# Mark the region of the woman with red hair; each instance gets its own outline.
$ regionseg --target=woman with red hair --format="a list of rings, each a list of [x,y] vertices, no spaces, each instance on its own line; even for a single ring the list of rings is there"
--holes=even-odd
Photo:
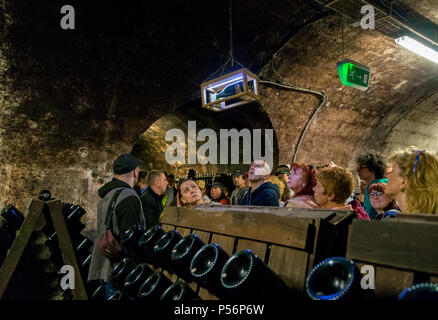
[[[286,207],[316,208],[318,208],[313,196],[314,194],[313,188],[316,186],[316,181],[315,176],[316,170],[311,166],[307,165],[304,163],[292,163],[289,176],[288,187],[294,191],[293,197],[286,202]]]
[[[372,207],[376,210],[378,214],[376,217],[377,220],[385,220],[389,218],[394,217],[400,213],[399,208],[397,205],[396,201],[385,194],[387,187],[386,183],[375,183],[370,185],[368,189],[368,194],[370,198],[370,202]]]

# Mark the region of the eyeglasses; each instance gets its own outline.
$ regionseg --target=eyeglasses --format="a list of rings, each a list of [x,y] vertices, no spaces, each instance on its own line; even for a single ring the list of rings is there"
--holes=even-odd
[[[384,195],[384,192],[380,192],[381,191],[377,192],[372,192],[368,195],[371,197],[376,197]]]
[[[417,153],[414,165],[412,176],[413,176],[416,170],[416,167],[421,153],[425,153],[425,150],[420,150],[416,151],[412,151]]]

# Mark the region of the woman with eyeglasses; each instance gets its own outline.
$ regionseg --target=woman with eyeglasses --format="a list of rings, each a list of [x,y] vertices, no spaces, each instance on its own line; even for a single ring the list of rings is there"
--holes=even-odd
[[[387,176],[388,180],[385,194],[396,200],[402,212],[411,213],[419,213],[438,214],[438,159],[437,155],[415,147],[411,147],[401,151],[395,152],[388,160],[390,167]]]
[[[371,205],[378,213],[375,219],[380,220],[384,220],[397,216],[395,215],[400,213],[400,212],[395,200],[387,196],[385,192],[387,185],[384,183],[376,183],[369,186],[368,192],[370,200]]]

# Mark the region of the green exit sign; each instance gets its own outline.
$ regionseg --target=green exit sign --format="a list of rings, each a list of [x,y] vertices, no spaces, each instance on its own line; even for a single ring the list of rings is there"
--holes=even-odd
[[[349,59],[345,59],[342,61],[337,63],[337,68],[339,76],[341,80],[342,84],[364,91],[368,88],[370,77],[370,68],[366,66],[356,62]]]

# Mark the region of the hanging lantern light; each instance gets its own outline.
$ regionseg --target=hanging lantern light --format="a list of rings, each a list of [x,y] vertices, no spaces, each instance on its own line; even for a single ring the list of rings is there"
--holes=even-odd
[[[258,85],[258,77],[247,69],[243,68],[212,80],[201,84],[202,103],[202,107],[214,111],[219,112],[251,102],[260,100]]]
[[[259,91],[259,81],[258,76],[251,72],[240,63],[234,59],[233,52],[232,29],[232,0],[230,0],[229,13],[230,11],[230,49],[229,58],[224,65],[205,81],[201,85],[201,93],[202,107],[212,111],[219,112],[248,103],[260,100]],[[242,68],[210,80],[217,72],[221,70],[224,71],[228,64],[231,64],[231,68],[234,68],[234,62]]]

